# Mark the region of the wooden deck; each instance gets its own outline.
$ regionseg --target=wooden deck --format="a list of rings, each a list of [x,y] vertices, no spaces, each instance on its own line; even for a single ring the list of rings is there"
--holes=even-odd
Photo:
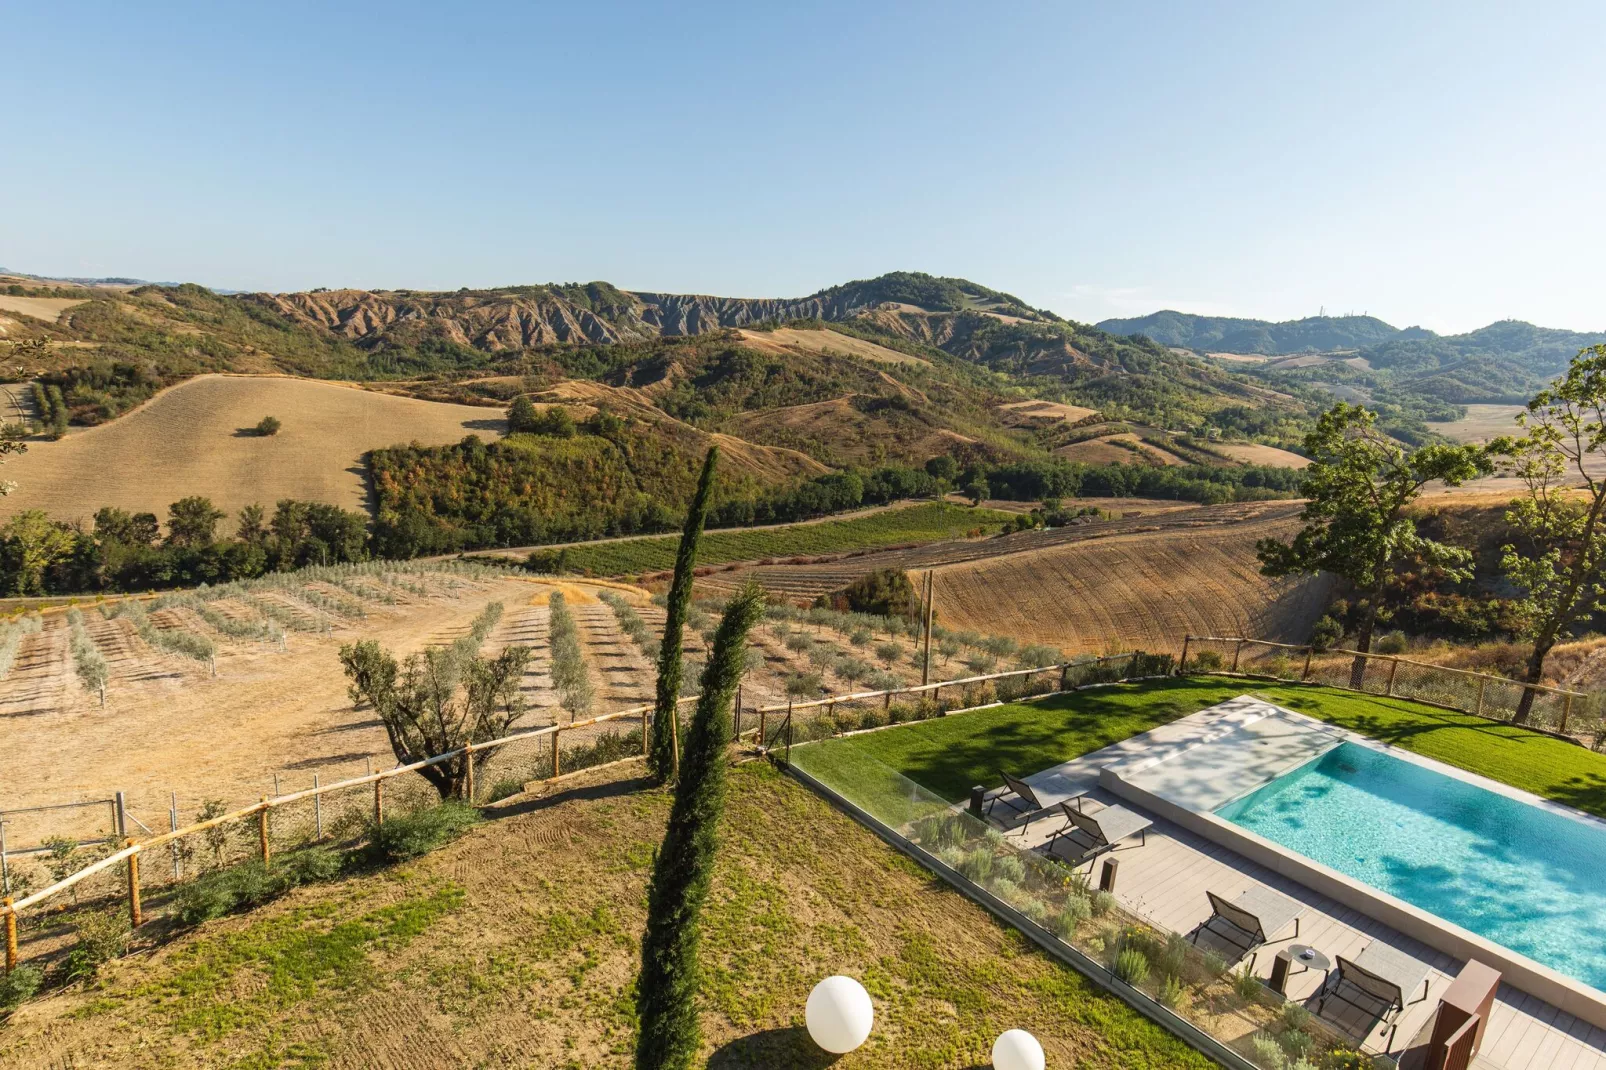
[[[1267,979],[1277,952],[1294,943],[1310,945],[1327,956],[1352,958],[1373,940],[1381,940],[1432,967],[1427,998],[1408,1006],[1392,1046],[1393,1056],[1425,1036],[1439,999],[1463,964],[1361,914],[1170,823],[1157,819],[1141,847],[1135,838],[1107,856],[1120,859],[1116,895],[1122,906],[1161,929],[1191,935],[1210,915],[1206,889],[1230,899],[1257,883],[1305,904],[1297,939],[1291,928],[1257,951],[1253,972]],[[1606,1033],[1510,986],[1501,985],[1477,1066],[1489,1070],[1606,1070]],[[1320,1018],[1378,1054],[1389,1040],[1389,1030],[1341,1003],[1330,1001]],[[1008,834],[1010,842],[1031,847],[1044,843],[1063,822],[1058,811],[1032,820],[1023,833],[1017,824]],[[1287,994],[1317,1013],[1316,995],[1325,977],[1319,970],[1292,974]],[[1119,800],[1091,784],[1085,808],[1092,813]]]

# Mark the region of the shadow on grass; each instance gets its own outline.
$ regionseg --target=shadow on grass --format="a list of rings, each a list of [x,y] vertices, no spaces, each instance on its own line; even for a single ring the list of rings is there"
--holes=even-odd
[[[487,820],[497,820],[541,811],[572,801],[591,801],[633,794],[654,787],[653,781],[644,776],[639,776],[588,785],[580,785],[536,798],[516,798],[506,803],[489,803],[482,806],[482,812]]]
[[[813,1042],[804,1027],[792,1026],[766,1030],[732,1041],[714,1052],[706,1065],[711,1070],[820,1070],[835,1063],[842,1057],[823,1051]]]

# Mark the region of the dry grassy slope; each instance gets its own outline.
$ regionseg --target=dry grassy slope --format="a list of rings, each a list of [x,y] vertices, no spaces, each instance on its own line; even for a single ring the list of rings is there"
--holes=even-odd
[[[832,460],[839,464],[876,464],[893,458],[915,464],[938,454],[950,452],[956,444],[975,441],[969,437],[948,429],[932,427],[902,413],[865,413],[855,407],[852,395],[820,402],[740,413],[729,424],[743,438],[759,439],[780,437],[828,448]]]
[[[103,426],[73,432],[59,442],[32,442],[26,454],[9,460],[2,473],[19,488],[0,502],[0,520],[27,509],[42,509],[63,519],[88,516],[104,504],[165,515],[168,504],[184,496],[201,493],[232,514],[245,504],[291,498],[322,501],[355,510],[367,510],[367,493],[362,454],[371,449],[415,440],[427,444],[453,443],[471,432],[490,439],[506,431],[498,410],[407,399],[324,382],[288,378],[205,375],[171,388],[130,414]],[[244,432],[268,414],[278,417],[284,426],[277,436],[265,439]]]
[[[1253,545],[1260,537],[1287,537],[1299,526],[1293,510],[1280,503],[1257,516],[1229,523],[1188,526],[1186,514],[1160,520],[1155,531],[1129,533],[936,568],[936,602],[941,622],[951,628],[1012,635],[1025,641],[1043,642],[1071,652],[1098,652],[1139,647],[1160,651],[1177,650],[1184,634],[1241,635],[1302,642],[1325,601],[1323,580],[1273,581],[1260,575]]]
[[[88,1066],[381,1068],[392,1070],[455,1067],[628,1068],[633,1062],[632,998],[648,871],[668,813],[669,797],[614,770],[584,776],[544,799],[512,799],[487,826],[407,867],[302,890],[251,913],[210,923],[165,947],[110,964],[103,981],[27,1005],[0,1034],[0,1065],[17,1070]],[[733,769],[717,865],[703,922],[701,1016],[704,1044],[696,1064],[729,1070],[820,1070],[828,1061],[805,1037],[801,1014],[811,985],[832,972],[862,978],[876,1000],[876,1028],[864,1048],[828,1063],[839,1070],[894,1067],[958,1070],[986,1065],[991,1040],[1005,1028],[1029,1024],[1054,1067],[1203,1069],[1209,1062],[1045,955],[799,785],[753,762]]]
[[[759,350],[785,355],[794,348],[813,353],[828,353],[852,355],[880,363],[901,364],[930,364],[926,360],[861,339],[832,331],[790,328],[778,328],[770,331],[741,330],[739,334],[746,345]]]

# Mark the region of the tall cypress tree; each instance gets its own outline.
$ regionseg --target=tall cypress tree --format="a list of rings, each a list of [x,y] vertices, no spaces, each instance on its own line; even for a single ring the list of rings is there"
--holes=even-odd
[[[764,614],[764,595],[751,584],[729,603],[718,626],[712,651],[701,679],[701,694],[687,734],[684,757],[666,834],[655,860],[648,896],[648,911],[637,997],[640,1031],[635,1063],[637,1070],[681,1070],[692,1066],[701,1041],[696,1002],[699,981],[697,955],[700,938],[699,916],[709,889],[717,844],[717,828],[725,798],[732,700],[745,668],[748,633]]]
[[[677,706],[682,676],[682,632],[693,588],[695,560],[711,494],[719,447],[711,446],[707,453],[697,489],[689,507],[677,554],[675,570],[666,605],[666,623],[660,651],[651,744],[648,755],[648,772],[660,783],[679,774]]]

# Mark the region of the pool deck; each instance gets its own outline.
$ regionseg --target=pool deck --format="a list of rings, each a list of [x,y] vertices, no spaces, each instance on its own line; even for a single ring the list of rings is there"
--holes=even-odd
[[[1159,928],[1190,935],[1211,916],[1206,889],[1230,899],[1252,886],[1264,886],[1305,905],[1297,939],[1290,930],[1257,951],[1254,972],[1268,978],[1277,952],[1296,942],[1312,946],[1329,957],[1352,957],[1378,939],[1431,967],[1428,998],[1407,1006],[1391,1050],[1395,1056],[1429,1031],[1436,1006],[1464,961],[1436,950],[1349,906],[1278,873],[1151,811],[1155,823],[1142,846],[1132,840],[1107,856],[1120,860],[1116,894],[1123,907]],[[1119,768],[1122,777],[1171,799],[1184,798],[1208,811],[1340,743],[1343,737],[1288,730],[1279,718],[1265,716],[1264,704],[1244,696],[1026,778],[1046,808],[1084,792],[1089,813],[1115,803],[1144,813],[1144,808],[1100,785],[1106,769]],[[1606,1070],[1606,1032],[1510,985],[1501,984],[1476,1066],[1489,1070]],[[1373,1052],[1383,1052],[1389,1030],[1335,1000],[1320,1017]],[[1056,810],[1009,831],[1010,842],[1030,847],[1044,843],[1063,822]],[[1320,971],[1291,975],[1287,995],[1316,1011],[1315,997],[1325,977]]]

